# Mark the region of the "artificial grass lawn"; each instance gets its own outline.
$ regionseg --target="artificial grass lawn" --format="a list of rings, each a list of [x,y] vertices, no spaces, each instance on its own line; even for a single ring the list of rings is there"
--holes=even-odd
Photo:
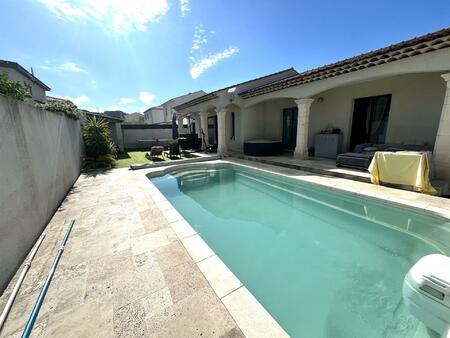
[[[152,161],[145,157],[146,151],[128,151],[130,152],[126,152],[118,154],[117,159],[114,163],[113,166],[115,168],[123,168],[131,166],[129,165],[148,163],[167,161],[176,160],[176,158],[172,159],[168,158],[164,155],[164,159],[155,158],[155,161]]]

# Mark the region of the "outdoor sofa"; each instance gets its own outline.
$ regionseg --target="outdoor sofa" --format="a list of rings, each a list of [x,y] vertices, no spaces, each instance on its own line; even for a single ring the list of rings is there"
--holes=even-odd
[[[427,151],[432,152],[433,146],[429,145],[413,143],[404,143],[402,144],[362,144],[356,146],[353,152],[342,153],[337,156],[336,163],[336,167],[343,167],[367,171],[376,151]]]

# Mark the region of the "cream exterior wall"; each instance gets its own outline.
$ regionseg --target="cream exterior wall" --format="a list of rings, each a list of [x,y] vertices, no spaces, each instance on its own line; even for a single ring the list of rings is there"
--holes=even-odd
[[[40,86],[33,82],[28,78],[23,75],[19,72],[14,69],[7,67],[1,67],[0,65],[0,73],[6,72],[8,75],[8,79],[12,81],[17,81],[22,83],[25,82],[26,84],[31,86],[32,95],[32,99],[41,102],[46,102],[46,91]]]
[[[440,73],[425,73],[396,76],[389,78],[333,89],[314,96],[315,100],[311,107],[308,146],[314,146],[314,138],[317,133],[328,127],[340,128],[343,134],[343,142],[344,150],[348,150],[351,130],[354,99],[358,98],[388,94],[392,94],[386,141],[387,143],[422,142],[433,145],[435,141],[438,126],[445,92],[445,83],[440,76]],[[259,103],[251,107],[244,108],[240,114],[239,124],[242,124],[242,142],[252,139],[263,139],[282,140],[282,112],[283,108],[297,107],[294,99],[284,99],[276,99]],[[234,146],[235,149],[240,147]]]
[[[392,77],[329,90],[314,96],[315,100],[311,107],[309,133],[309,147],[313,146],[315,135],[328,126],[340,128],[343,133],[343,142],[344,150],[348,150],[350,140],[353,112],[354,99],[387,94],[392,94],[387,131],[385,143],[422,142],[433,145],[435,141],[445,92],[445,83],[440,76],[440,73],[422,73],[396,76]],[[319,102],[318,98],[323,98],[323,102]]]
[[[244,109],[242,114],[243,130],[243,141],[254,139],[261,139],[282,140],[282,109],[287,108],[296,107],[297,105],[293,99],[282,98],[260,103],[248,108]]]
[[[420,142],[434,146],[443,107],[445,91],[445,82],[439,76],[450,71],[450,47],[439,50],[372,67],[330,78],[312,82],[246,99],[236,95],[232,96],[226,91],[215,92],[218,97],[181,110],[179,114],[186,115],[226,108],[232,103],[240,108],[236,116],[236,140],[231,140],[227,136],[227,145],[230,150],[242,150],[244,140],[260,138],[282,140],[282,108],[296,107],[295,99],[314,98],[310,113],[308,135],[308,146],[312,147],[315,135],[321,130],[329,126],[340,128],[343,133],[343,151],[349,150],[350,137],[354,99],[359,98],[387,94],[392,94],[389,118],[385,143]],[[227,129],[232,125],[227,122]],[[226,121],[230,118],[227,113]]]

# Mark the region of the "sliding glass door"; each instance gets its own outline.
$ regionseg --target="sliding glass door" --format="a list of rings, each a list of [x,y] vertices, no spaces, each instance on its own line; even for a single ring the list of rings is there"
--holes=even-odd
[[[391,95],[386,95],[355,99],[351,133],[350,150],[353,150],[356,145],[366,143],[376,143],[380,144],[385,142],[391,99]]]

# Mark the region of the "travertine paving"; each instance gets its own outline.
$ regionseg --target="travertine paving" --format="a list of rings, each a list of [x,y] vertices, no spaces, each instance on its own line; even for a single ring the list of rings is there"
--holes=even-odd
[[[1,337],[20,337],[25,324],[66,230],[66,223],[72,216],[76,222],[33,331],[33,337],[243,337],[241,331],[169,225],[170,215],[164,216],[147,192],[148,184],[144,175],[124,169],[118,169],[102,173],[82,174],[46,228],[47,235],[26,278],[3,331]],[[0,300],[0,309],[4,305],[14,283],[14,278]]]
[[[285,332],[195,231],[150,182],[145,175],[162,169],[154,168],[139,171],[117,170],[81,175],[47,227],[47,235],[26,278],[1,337],[20,337],[25,324],[66,230],[67,221],[73,217],[77,220],[31,336],[38,337],[241,337],[286,337]],[[236,159],[227,159],[227,161],[303,181],[349,192],[360,196],[386,200],[394,204],[450,218],[450,200],[334,177],[325,176]],[[0,299],[2,309],[15,282],[15,277]],[[225,161],[211,161],[211,166]]]

